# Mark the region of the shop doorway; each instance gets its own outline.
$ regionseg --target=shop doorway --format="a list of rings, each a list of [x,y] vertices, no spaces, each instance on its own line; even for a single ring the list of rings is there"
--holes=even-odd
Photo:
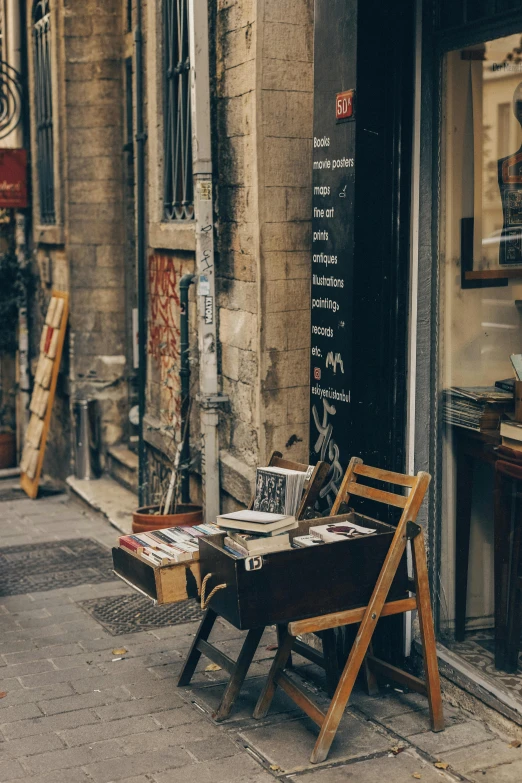
[[[520,486],[516,483],[503,484],[502,495],[495,495],[499,458],[517,461],[517,443],[511,456],[505,457],[501,422],[514,416],[514,371],[509,357],[522,352],[522,218],[517,208],[522,180],[518,169],[522,154],[522,15],[512,4],[462,3],[435,4],[433,15],[424,18],[422,39],[422,144],[418,161],[425,180],[421,187],[419,260],[419,320],[426,332],[418,342],[418,371],[424,381],[417,386],[416,459],[434,475],[433,493],[426,521],[430,531],[432,583],[443,674],[509,717],[522,723],[522,659],[516,655],[508,666],[500,640],[514,616],[506,611],[519,611],[510,600],[518,566],[510,560],[517,529]],[[502,515],[495,506],[495,497],[503,502]]]

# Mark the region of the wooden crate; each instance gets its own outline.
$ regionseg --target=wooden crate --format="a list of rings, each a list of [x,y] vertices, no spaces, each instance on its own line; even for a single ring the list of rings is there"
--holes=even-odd
[[[246,571],[244,559],[235,557],[223,548],[223,535],[200,538],[201,577],[211,574],[206,590],[207,595],[216,585],[225,584],[226,588],[218,590],[210,601],[211,608],[239,629],[250,629],[365,606],[368,602],[394,535],[395,527],[352,512],[345,515],[299,522],[299,528],[291,533],[291,537],[306,534],[311,526],[349,520],[378,530],[373,535],[307,548],[285,550],[264,555],[262,569]],[[389,594],[389,601],[408,597],[407,557],[403,556]]]
[[[128,552],[120,548],[112,548],[112,554],[115,574],[136,590],[152,599],[159,605],[177,602],[190,598],[197,598],[200,590],[201,583],[199,559],[197,555],[192,561],[168,566],[156,567],[142,561]]]

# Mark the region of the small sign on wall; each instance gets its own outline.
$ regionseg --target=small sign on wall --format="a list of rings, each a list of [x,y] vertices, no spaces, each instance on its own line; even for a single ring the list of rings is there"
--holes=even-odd
[[[0,208],[24,208],[28,206],[27,187],[27,151],[24,149],[0,149]]]
[[[335,113],[336,122],[346,121],[354,118],[355,90],[351,89],[336,94]]]

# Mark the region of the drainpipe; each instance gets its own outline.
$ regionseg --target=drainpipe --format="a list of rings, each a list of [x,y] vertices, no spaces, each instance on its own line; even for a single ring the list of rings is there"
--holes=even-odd
[[[136,232],[137,293],[138,317],[138,395],[139,429],[138,455],[139,461],[139,502],[142,507],[145,502],[146,459],[146,449],[144,437],[144,424],[146,393],[146,247],[145,224],[145,147],[146,137],[143,120],[143,49],[141,0],[137,0],[136,10],[135,47],[136,122]]]
[[[201,465],[205,518],[207,522],[215,521],[220,509],[219,452],[218,434],[219,408],[227,398],[219,392],[217,365],[217,349],[213,203],[210,116],[209,52],[208,7],[207,0],[188,0],[191,76],[192,142],[194,184],[194,195],[198,310],[198,339],[200,370],[200,388],[198,398],[201,416]]]
[[[182,466],[181,481],[181,502],[185,504],[190,503],[189,479],[190,439],[189,421],[190,401],[190,365],[189,342],[189,289],[195,279],[192,273],[184,274],[180,281],[180,345],[181,357],[180,361],[181,395],[181,430],[183,443],[179,461]]]

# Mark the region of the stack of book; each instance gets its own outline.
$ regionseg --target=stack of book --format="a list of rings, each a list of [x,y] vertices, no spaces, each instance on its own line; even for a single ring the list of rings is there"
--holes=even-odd
[[[235,557],[245,557],[265,554],[290,548],[290,540],[288,531],[297,528],[297,522],[294,516],[250,510],[245,510],[222,515],[217,518],[217,524],[219,528],[227,533],[224,540],[224,545]]]
[[[302,548],[337,542],[369,535],[375,533],[376,529],[367,528],[348,521],[325,524],[310,527],[308,535],[294,537],[292,544],[294,548]]]
[[[119,537],[119,546],[137,558],[154,566],[162,566],[171,565],[197,559],[199,552],[198,538],[205,535],[214,535],[220,531],[215,524],[202,524],[194,527],[182,526]]]
[[[498,429],[501,416],[509,405],[513,405],[513,394],[494,386],[492,387],[452,387],[443,391],[443,413],[444,421],[448,424],[476,431],[481,431]]]
[[[500,433],[502,440],[502,445],[518,452],[522,452],[522,424],[514,421],[502,421],[500,427]]]

